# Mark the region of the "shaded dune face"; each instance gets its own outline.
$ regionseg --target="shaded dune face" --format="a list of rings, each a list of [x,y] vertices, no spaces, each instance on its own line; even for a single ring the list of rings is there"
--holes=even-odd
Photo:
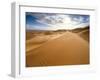
[[[89,42],[90,35],[89,34],[90,31],[88,30],[90,30],[89,27],[84,27],[86,28],[81,28],[72,30],[73,33],[76,33],[85,40]]]
[[[89,36],[90,38],[89,33],[89,28],[88,30],[84,30],[84,31],[78,33],[80,36],[81,37],[85,40],[89,42]]]
[[[74,33],[67,31],[65,34],[57,38],[46,42],[42,45],[39,47],[35,49],[30,51],[28,55],[26,57],[26,65],[27,67],[42,66],[49,66],[64,65],[70,65],[85,64],[89,64],[89,46],[88,42],[78,35]]]

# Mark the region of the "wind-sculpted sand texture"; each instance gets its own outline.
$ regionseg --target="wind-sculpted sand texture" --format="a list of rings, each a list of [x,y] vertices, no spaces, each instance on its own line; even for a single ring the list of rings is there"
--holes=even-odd
[[[88,40],[88,35],[90,34],[86,32],[88,31],[82,31],[77,33],[69,31],[65,31],[63,32],[56,32],[58,33],[52,32],[52,34],[45,34],[41,33],[44,35],[39,35],[39,33],[36,37],[35,35],[32,39],[32,35],[30,38],[27,38],[26,43],[26,65],[27,67],[42,66],[48,66],[65,65],[72,65],[85,64],[89,64],[89,44],[87,40]]]
[[[42,44],[53,39],[55,39],[59,37],[64,34],[63,32],[63,34],[59,34],[47,35],[37,36],[32,38],[28,40],[26,40],[26,50],[27,54],[26,55],[30,54],[28,53],[32,51],[30,50],[34,50],[36,48],[41,47],[39,46],[44,45]]]

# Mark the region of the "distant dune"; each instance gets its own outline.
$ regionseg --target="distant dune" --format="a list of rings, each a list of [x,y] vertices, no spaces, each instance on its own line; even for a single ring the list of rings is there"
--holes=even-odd
[[[89,33],[89,25],[88,27],[82,28],[78,28],[71,31],[72,32],[77,33],[77,34],[81,36],[79,37],[81,37],[85,40],[89,42],[89,36],[90,38]]]
[[[72,65],[85,64],[89,64],[89,45],[88,40],[89,42],[88,38],[89,39],[88,37],[89,33],[88,34],[89,29],[85,29],[83,30],[79,30],[75,32],[76,31],[69,31],[63,30],[63,31],[59,33],[59,31],[53,32],[48,34],[43,32],[39,32],[35,34],[36,33],[32,32],[27,35],[26,44],[26,65],[27,67],[42,66],[48,66],[65,65]],[[36,37],[37,35],[37,39]],[[40,44],[39,42],[40,40]],[[30,34],[32,35],[29,35]],[[35,42],[36,41],[38,42]],[[42,41],[44,42],[41,42]]]
[[[78,33],[80,36],[81,37],[87,41],[89,42],[89,37],[90,39],[89,33],[89,29],[85,30],[84,30]]]

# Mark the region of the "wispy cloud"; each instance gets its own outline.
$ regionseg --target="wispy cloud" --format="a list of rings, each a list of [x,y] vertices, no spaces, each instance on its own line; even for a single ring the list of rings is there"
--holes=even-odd
[[[41,29],[45,29],[43,28],[51,30],[64,29],[72,29],[82,27],[88,26],[89,24],[89,16],[87,15],[76,15],[72,14],[74,15],[70,14],[61,14],[47,13],[27,13],[27,15],[25,16],[30,15],[33,17],[33,22],[32,20],[33,24],[31,25],[33,30],[34,29],[36,28],[34,27],[39,27]],[[37,24],[34,24],[35,21]],[[42,24],[43,25],[38,25],[38,24]]]

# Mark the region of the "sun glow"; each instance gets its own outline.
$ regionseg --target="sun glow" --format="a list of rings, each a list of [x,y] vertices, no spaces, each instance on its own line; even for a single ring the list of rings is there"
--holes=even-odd
[[[87,15],[88,16],[84,15],[77,15],[63,14],[51,14],[47,13],[49,14],[45,13],[38,13],[36,14],[32,13],[29,15],[31,15],[33,19],[32,18],[32,23],[27,25],[31,25],[27,27],[30,29],[39,29],[48,30],[52,30],[67,29],[72,29],[85,27],[89,25],[89,16]],[[31,22],[30,20],[29,24]]]

